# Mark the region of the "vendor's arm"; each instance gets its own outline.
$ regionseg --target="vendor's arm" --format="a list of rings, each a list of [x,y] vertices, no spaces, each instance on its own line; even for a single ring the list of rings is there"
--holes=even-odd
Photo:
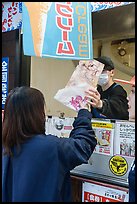
[[[89,99],[92,100],[88,103],[90,103],[92,107],[97,108],[98,111],[102,114],[106,116],[110,119],[121,119],[128,120],[129,115],[128,113],[128,109],[127,96],[126,92],[121,86],[117,86],[116,88],[112,90],[114,92],[110,95],[109,99],[102,99],[101,101],[101,97],[100,94],[96,89],[92,89],[92,88],[88,91],[86,92],[90,95]]]

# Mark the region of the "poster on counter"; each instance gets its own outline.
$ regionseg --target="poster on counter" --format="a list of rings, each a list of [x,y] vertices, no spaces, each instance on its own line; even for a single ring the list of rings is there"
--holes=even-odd
[[[114,123],[110,123],[112,122],[106,120],[106,122],[104,119],[104,121],[92,119],[92,126],[95,132],[95,133],[97,140],[97,144],[94,151],[96,153],[107,155],[113,155],[113,145],[114,129]]]
[[[7,57],[3,57],[2,60],[2,108],[4,111],[4,108],[6,100],[8,93],[8,76],[9,62],[9,58]]]
[[[109,187],[99,184],[101,185],[87,182],[83,182],[82,187],[82,202],[128,202],[128,197],[129,197],[128,193],[128,189],[127,191],[122,189],[121,190],[117,189],[112,186],[113,187]]]
[[[52,116],[46,119],[46,134],[51,134],[59,137],[63,137],[68,138],[70,135],[70,133],[73,128],[73,126],[74,118],[61,118],[56,116]]]
[[[50,57],[64,59],[73,59],[71,60],[78,59],[76,60],[85,59],[93,59],[92,33],[92,30],[90,2],[23,2],[22,6],[23,14],[23,45],[24,55],[43,57]]]
[[[22,2],[2,2],[2,32],[4,32],[11,31],[16,29],[20,29],[22,25]]]
[[[122,156],[135,157],[135,122],[123,121],[116,121],[115,125],[115,129],[114,144],[115,144],[114,147],[114,154],[118,154]]]

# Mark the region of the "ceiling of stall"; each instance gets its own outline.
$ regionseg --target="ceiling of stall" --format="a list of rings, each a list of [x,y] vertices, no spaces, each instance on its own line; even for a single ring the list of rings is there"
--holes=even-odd
[[[94,12],[92,14],[92,19],[93,39],[99,39],[108,38],[112,39],[129,38],[134,38],[135,36],[135,3],[130,4],[109,9],[105,9],[100,11]]]
[[[128,5],[115,7],[116,8],[106,9],[95,12],[92,13],[92,30],[93,40],[100,42],[104,42],[104,40],[108,42],[106,43],[109,43],[108,50],[112,49],[111,48],[111,45],[118,44],[122,42],[133,43],[135,42],[135,3],[133,3]],[[123,67],[124,72],[125,70],[128,71],[128,74],[132,73],[131,70],[134,71],[133,69],[130,69],[125,66],[121,64],[120,63],[120,67],[124,66]],[[73,61],[75,68],[78,64],[78,60],[73,60]]]

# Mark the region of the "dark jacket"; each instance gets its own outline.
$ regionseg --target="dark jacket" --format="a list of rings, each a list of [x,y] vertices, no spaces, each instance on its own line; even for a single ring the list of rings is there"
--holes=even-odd
[[[10,158],[7,156],[3,156],[2,175],[2,200],[10,202],[68,202],[72,201],[71,196],[70,169],[71,170],[78,165],[87,162],[93,151],[97,143],[94,132],[91,125],[91,113],[87,110],[84,109],[80,110],[76,119],[73,124],[74,128],[71,133],[69,138],[59,138],[55,136],[51,135],[37,135],[28,140],[23,144],[21,146],[21,151],[18,155],[16,150],[18,149],[14,148],[14,157]]]
[[[129,173],[128,177],[129,185],[129,202],[135,202],[135,161],[134,159],[133,165],[132,165],[130,170]]]
[[[100,118],[113,119],[128,120],[129,118],[128,108],[127,93],[123,88],[121,85],[114,83],[106,90],[104,92],[101,87],[102,86],[98,86],[97,90],[98,90],[101,96],[102,102],[103,100],[103,105],[102,109],[97,109],[93,108],[92,110],[93,118]]]

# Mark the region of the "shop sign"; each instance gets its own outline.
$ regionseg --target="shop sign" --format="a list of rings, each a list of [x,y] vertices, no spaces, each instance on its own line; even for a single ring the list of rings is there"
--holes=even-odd
[[[92,33],[91,14],[90,6],[90,2],[31,2],[23,2],[22,6],[23,12],[23,41],[24,55],[44,57],[49,57],[67,59],[78,59],[76,60],[85,59],[93,59]]]
[[[91,12],[94,12],[106,9],[114,8],[114,7],[127,5],[133,3],[134,3],[136,2],[90,2],[91,4]]]
[[[3,59],[2,57],[2,109],[4,109],[4,107],[6,100],[8,92],[8,73],[9,59],[8,57],[4,57]]]
[[[5,32],[13,30],[22,28],[22,2],[2,2],[2,32]],[[106,9],[113,8],[119,6],[127,5],[136,2],[90,2],[90,11],[93,12],[94,12]]]
[[[113,185],[110,186],[110,187],[103,185],[102,185],[101,181],[100,184],[96,184],[87,182],[83,182],[82,191],[82,202],[128,202],[128,189],[127,191],[122,189],[117,189],[113,187]]]
[[[2,2],[2,32],[5,32],[21,28],[22,24],[22,2]]]
[[[127,121],[116,121],[115,125],[115,129],[114,144],[115,142],[114,149],[114,154],[119,154],[117,155],[125,156],[130,158],[134,158],[135,156],[135,122]]]

